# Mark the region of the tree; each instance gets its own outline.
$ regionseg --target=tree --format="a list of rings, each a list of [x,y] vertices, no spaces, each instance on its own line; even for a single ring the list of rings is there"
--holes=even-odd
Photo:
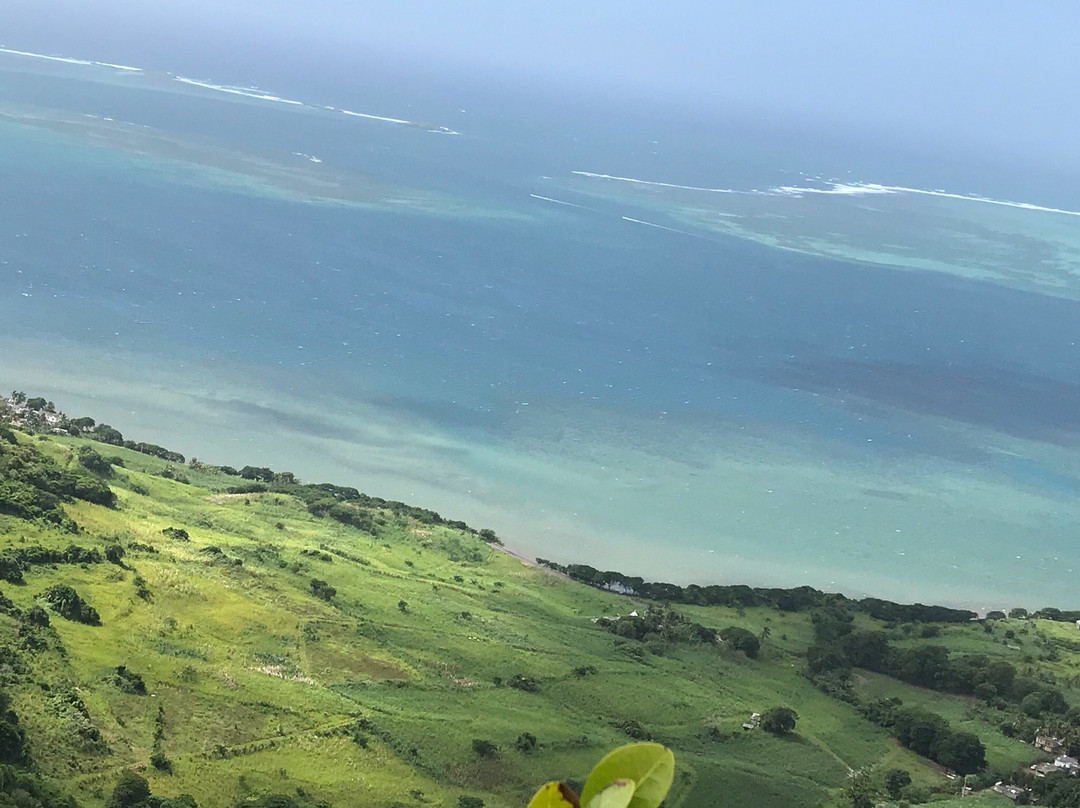
[[[878,794],[878,789],[874,781],[873,774],[869,767],[850,772],[844,790],[844,794],[850,802],[852,808],[873,808]]]
[[[949,733],[948,723],[940,716],[915,708],[903,708],[895,710],[893,731],[898,741],[904,746],[925,757],[931,758],[940,740],[944,739]]]
[[[1067,712],[1068,706],[1059,690],[1055,688],[1044,688],[1029,693],[1020,701],[1020,708],[1025,714],[1036,718],[1046,713],[1057,714]]]
[[[123,566],[122,559],[125,554],[124,548],[118,544],[113,544],[106,546],[104,554],[106,558],[109,562],[119,566]]]
[[[900,769],[889,769],[884,776],[884,786],[890,797],[894,800],[899,800],[903,789],[911,783],[911,776],[906,770]]]
[[[77,452],[77,459],[80,465],[89,471],[96,474],[107,477],[112,477],[114,472],[112,466],[103,456],[90,446],[85,445],[80,447]]]
[[[93,438],[101,442],[106,443],[111,445],[122,446],[124,442],[123,434],[118,430],[107,424],[98,424],[93,431]]]
[[[760,641],[753,633],[741,627],[730,626],[720,630],[719,635],[726,645],[733,650],[742,651],[748,657],[752,659],[757,657],[760,647]]]
[[[114,789],[112,794],[106,804],[105,808],[138,808],[146,803],[152,794],[146,779],[131,771],[125,771],[121,776]]]
[[[777,736],[787,735],[794,730],[798,716],[794,710],[787,707],[777,706],[766,711],[762,716],[760,725],[763,730]]]
[[[953,770],[959,774],[974,774],[986,768],[985,748],[975,734],[959,732],[961,733],[950,733],[939,741],[934,750],[933,759],[942,765]]]

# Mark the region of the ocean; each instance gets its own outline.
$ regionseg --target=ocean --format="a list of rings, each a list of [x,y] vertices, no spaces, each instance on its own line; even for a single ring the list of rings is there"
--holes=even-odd
[[[1080,436],[1080,191],[1066,178],[824,129],[810,131],[640,101],[367,69],[289,70],[287,65],[121,65],[53,60],[0,51],[0,382],[207,462],[263,465],[425,506],[498,533],[515,551],[677,582],[810,585],[832,591],[981,608],[1080,606],[1073,581],[1079,567]]]

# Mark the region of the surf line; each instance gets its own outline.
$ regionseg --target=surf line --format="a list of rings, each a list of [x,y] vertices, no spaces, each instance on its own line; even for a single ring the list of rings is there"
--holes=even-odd
[[[595,209],[582,205],[543,196],[534,193],[530,193],[529,196],[535,199],[549,202],[570,207],[588,210],[596,212]]]
[[[692,236],[696,234],[674,228],[646,221],[633,218],[626,216],[622,216],[621,219],[628,222],[635,223],[684,235]]]
[[[743,191],[732,189],[710,188],[682,185],[671,183],[645,180],[577,170],[572,170],[571,174],[590,178],[644,185],[721,194],[747,194],[752,192]]]

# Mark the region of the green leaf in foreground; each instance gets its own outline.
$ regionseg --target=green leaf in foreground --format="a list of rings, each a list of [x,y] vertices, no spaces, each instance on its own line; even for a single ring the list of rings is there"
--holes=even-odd
[[[555,781],[547,782],[534,796],[526,808],[580,808],[579,802],[573,791],[563,784]]]
[[[628,779],[634,782],[635,788],[626,808],[657,808],[668,793],[674,778],[674,757],[672,752],[662,745],[655,743],[638,743],[624,746],[611,752],[600,761],[589,774],[581,795],[581,802],[588,807],[595,796],[614,781]]]
[[[600,791],[589,802],[585,808],[628,808],[634,796],[636,788],[634,781],[627,779],[621,779],[611,783]]]

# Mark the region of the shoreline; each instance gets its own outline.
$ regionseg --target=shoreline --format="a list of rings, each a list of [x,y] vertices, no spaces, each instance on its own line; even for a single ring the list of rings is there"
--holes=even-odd
[[[932,598],[898,600],[880,597],[869,592],[863,594],[851,596],[838,589],[830,591],[812,584],[797,584],[781,585],[764,581],[752,584],[742,579],[722,583],[720,579],[707,584],[699,580],[692,580],[677,586],[684,587],[745,587],[756,590],[792,591],[809,588],[825,595],[833,595],[855,602],[866,598],[894,603],[938,606],[942,601]],[[576,580],[571,576],[540,563],[526,541],[506,543],[505,539],[499,537],[499,543],[489,543],[489,546],[514,558],[524,565],[567,580]],[[68,434],[60,427],[70,419],[61,411],[55,410],[39,414],[39,424],[20,422],[17,417],[13,422],[16,428],[26,427],[33,431],[45,431],[62,434]],[[982,618],[989,612],[1000,610],[1006,612],[1015,605],[993,606],[971,600],[958,599],[943,608],[972,612]],[[0,418],[13,413],[12,399],[0,394]],[[648,595],[620,592],[616,589],[598,588],[611,593],[650,599]],[[646,584],[662,584],[664,580],[647,580]],[[587,562],[577,561],[570,565],[592,566]],[[17,411],[25,418],[27,412],[24,406]]]

